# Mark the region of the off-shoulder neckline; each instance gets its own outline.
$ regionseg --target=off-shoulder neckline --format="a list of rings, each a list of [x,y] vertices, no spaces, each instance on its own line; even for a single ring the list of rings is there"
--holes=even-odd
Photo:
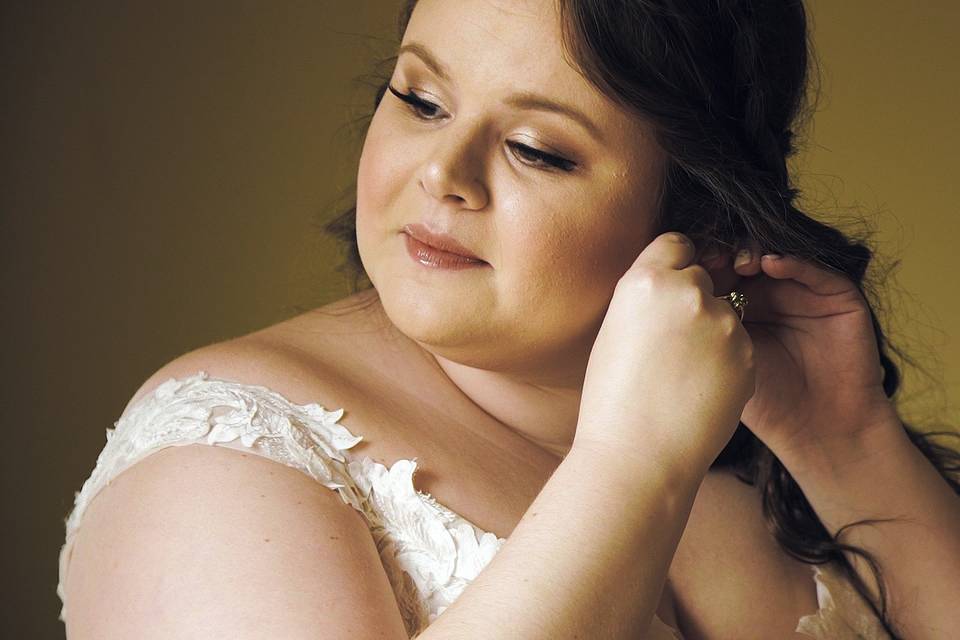
[[[124,414],[141,403],[158,397],[162,390],[173,384],[184,385],[198,381],[213,382],[245,390],[253,390],[271,397],[275,401],[305,415],[326,415],[332,418],[337,427],[345,432],[343,440],[351,440],[340,451],[347,463],[369,464],[375,470],[388,472],[396,465],[413,465],[413,473],[409,475],[410,488],[422,503],[432,508],[449,520],[459,520],[473,527],[479,537],[486,535],[496,538],[498,546],[503,544],[507,539],[486,530],[427,493],[419,490],[412,484],[417,467],[417,458],[398,458],[388,467],[366,455],[353,454],[348,450],[364,439],[363,435],[356,435],[345,425],[339,422],[345,410],[341,407],[332,411],[317,402],[296,403],[281,392],[262,384],[244,382],[211,375],[202,368],[194,374],[177,377],[172,376],[126,408]],[[835,606],[833,596],[827,584],[835,590],[846,590],[830,567],[811,565],[817,587],[818,610],[800,618],[800,625],[806,625],[811,632],[821,622],[821,617]],[[656,614],[655,619],[666,626]],[[676,630],[672,627],[667,626],[672,631]]]
[[[194,374],[176,377],[172,376],[130,406],[128,410],[146,400],[156,398],[163,386],[174,383],[185,385],[199,381],[214,382],[244,389],[250,389],[272,396],[278,401],[308,415],[316,410],[336,416],[335,422],[337,426],[347,432],[348,436],[359,442],[365,439],[364,434],[356,435],[345,425],[340,420],[345,411],[344,407],[329,409],[317,402],[298,403],[290,399],[283,393],[265,385],[239,381],[211,375],[201,368]],[[361,455],[348,451],[354,445],[350,445],[340,452],[348,462],[367,463],[375,469],[382,469],[388,472],[397,465],[409,464],[413,466],[413,472],[410,477],[410,488],[423,503],[441,512],[449,519],[458,519],[470,525],[481,535],[493,535],[500,545],[507,540],[479,526],[474,522],[440,501],[429,493],[418,490],[412,482],[419,468],[418,457],[394,459],[388,466],[378,462],[368,455]]]

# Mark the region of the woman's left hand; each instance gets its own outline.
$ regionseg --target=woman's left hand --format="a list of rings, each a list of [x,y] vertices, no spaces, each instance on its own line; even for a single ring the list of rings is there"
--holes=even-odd
[[[782,460],[789,456],[804,456],[804,452],[825,450],[829,442],[850,442],[897,414],[882,388],[883,373],[867,302],[852,281],[845,275],[788,255],[777,259],[760,256],[754,244],[748,262],[732,261],[729,253],[700,261],[714,279],[716,296],[735,290],[747,295],[743,323],[753,341],[757,390],[745,407],[741,421]]]

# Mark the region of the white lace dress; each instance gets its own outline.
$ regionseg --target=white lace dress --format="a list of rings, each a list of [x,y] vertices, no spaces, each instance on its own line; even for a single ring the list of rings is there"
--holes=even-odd
[[[328,411],[316,403],[298,405],[265,387],[212,378],[201,370],[194,376],[168,380],[130,406],[106,434],[106,443],[90,476],[75,495],[74,507],[65,520],[66,536],[59,557],[58,595],[63,603],[59,618],[65,622],[67,613],[64,589],[74,538],[88,504],[113,478],[146,456],[169,446],[182,446],[199,443],[233,448],[257,454],[297,469],[331,489],[365,517],[396,598],[409,637],[414,638],[454,601],[494,556],[505,540],[481,529],[413,486],[416,460],[397,460],[389,469],[367,457],[356,459],[348,450],[362,440],[338,422],[344,410]],[[816,580],[819,611],[800,619],[796,630],[816,639],[889,639],[858,594],[832,568],[812,566],[812,577]],[[682,640],[682,635],[655,616],[647,637],[653,640]]]

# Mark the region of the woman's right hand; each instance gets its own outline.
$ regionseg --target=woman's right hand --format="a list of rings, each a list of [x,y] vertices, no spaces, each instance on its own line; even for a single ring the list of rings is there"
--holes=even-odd
[[[573,448],[605,456],[608,462],[639,460],[705,473],[734,433],[745,405],[756,390],[752,343],[736,312],[726,300],[714,296],[714,284],[705,268],[691,262],[696,254],[694,244],[682,234],[671,232],[662,234],[649,243],[618,282],[588,360]]]

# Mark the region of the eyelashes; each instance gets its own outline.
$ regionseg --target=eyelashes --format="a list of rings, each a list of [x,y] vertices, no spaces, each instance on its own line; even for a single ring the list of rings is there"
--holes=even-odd
[[[411,93],[405,94],[400,93],[391,86],[388,85],[389,90],[399,99],[411,106],[414,113],[418,117],[425,120],[431,120],[435,114],[431,113],[426,116],[423,115],[423,109],[431,109],[436,110],[438,106],[418,98],[415,94]]]
[[[531,161],[545,164],[547,170],[555,169],[565,172],[572,171],[576,163],[554,155],[543,152],[523,144],[513,141],[509,141],[506,143],[519,154]],[[440,107],[419,98],[414,93],[402,94],[388,84],[389,91],[399,99],[407,104],[415,117],[421,120],[427,121],[436,120],[436,112]],[[425,115],[424,111],[431,111]]]

